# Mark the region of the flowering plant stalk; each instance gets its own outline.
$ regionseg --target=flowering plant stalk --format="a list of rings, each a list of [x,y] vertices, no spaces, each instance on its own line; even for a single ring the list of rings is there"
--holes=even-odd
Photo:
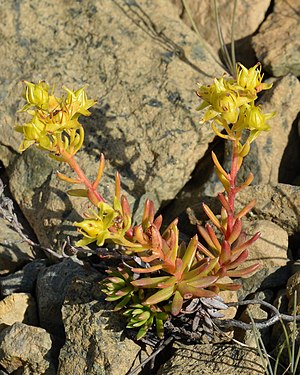
[[[254,104],[258,92],[272,87],[262,82],[261,68],[259,64],[249,69],[237,64],[237,79],[222,77],[209,86],[200,86],[197,94],[203,101],[198,110],[207,108],[201,123],[212,119],[212,128],[217,135],[230,141],[232,145],[232,156],[231,171],[225,171],[213,152],[212,156],[217,174],[226,192],[218,194],[222,207],[220,219],[215,215],[207,205],[203,204],[203,208],[213,225],[207,223],[205,227],[198,226],[199,233],[207,245],[201,244],[196,234],[188,244],[179,242],[178,219],[176,219],[162,232],[161,227],[163,219],[161,215],[155,218],[154,204],[148,199],[145,204],[144,213],[141,223],[133,226],[130,208],[127,198],[121,192],[120,174],[116,173],[114,198],[112,204],[108,203],[98,191],[104,168],[104,157],[102,153],[95,179],[91,182],[85,175],[75,158],[84,141],[84,128],[78,120],[80,115],[90,116],[89,108],[96,104],[95,100],[88,99],[84,87],[76,91],[63,87],[67,95],[57,98],[46,82],[33,83],[25,82],[24,98],[27,103],[21,110],[27,112],[31,117],[30,121],[15,128],[23,134],[20,152],[34,145],[48,153],[50,157],[60,162],[67,163],[76,174],[76,178],[57,173],[58,178],[73,185],[81,185],[85,187],[67,190],[69,195],[87,198],[95,208],[84,214],[85,218],[80,222],[75,223],[83,237],[75,244],[83,248],[95,242],[98,247],[109,241],[120,246],[121,251],[132,259],[116,268],[107,270],[108,275],[101,285],[107,301],[117,302],[115,309],[120,310],[127,319],[129,328],[138,328],[137,338],[143,337],[151,327],[155,325],[158,336],[164,337],[164,321],[181,313],[187,301],[196,298],[216,296],[220,290],[235,290],[241,286],[233,282],[224,283],[222,279],[226,276],[233,278],[245,276],[255,271],[258,265],[242,268],[238,267],[248,258],[248,248],[259,236],[259,232],[247,240],[242,228],[242,218],[251,210],[255,202],[251,202],[237,214],[234,206],[237,193],[252,182],[253,177],[251,173],[242,185],[237,186],[237,175],[244,158],[249,153],[251,142],[264,130],[268,130],[269,126],[266,122],[274,114],[264,114],[262,110]],[[245,142],[241,141],[243,132],[249,133]],[[220,231],[217,236],[214,226]]]

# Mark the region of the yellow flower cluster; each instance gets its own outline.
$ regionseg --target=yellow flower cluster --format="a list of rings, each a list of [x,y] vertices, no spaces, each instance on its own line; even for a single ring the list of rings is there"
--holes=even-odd
[[[238,131],[245,129],[252,131],[259,131],[268,130],[269,126],[266,121],[275,115],[274,113],[268,114],[264,114],[260,107],[255,106],[254,102],[257,98],[257,93],[271,88],[272,84],[262,83],[263,75],[261,72],[261,66],[259,63],[249,69],[245,68],[242,64],[237,64],[236,71],[236,79],[222,77],[219,79],[215,79],[213,85],[204,86],[200,86],[197,94],[204,102],[196,109],[201,110],[206,108],[206,111],[200,123],[213,119],[216,123],[225,127],[229,124],[233,124],[233,130]]]
[[[36,84],[25,81],[25,88],[23,96],[27,103],[20,111],[26,111],[32,116],[31,120],[23,125],[15,127],[17,131],[22,133],[24,138],[20,146],[20,151],[24,151],[29,147],[34,144],[41,148],[49,151],[55,154],[59,154],[58,149],[63,148],[74,155],[82,145],[83,139],[82,125],[78,121],[79,115],[89,116],[90,112],[87,110],[97,102],[93,100],[88,99],[84,87],[75,92],[63,87],[67,94],[65,97],[59,98],[50,93],[49,85],[42,81]]]
[[[79,232],[85,237],[77,242],[76,245],[83,247],[95,241],[97,242],[97,246],[103,246],[106,240],[112,240],[116,243],[121,244],[126,241],[124,237],[127,230],[130,228],[131,222],[130,216],[127,216],[120,206],[118,211],[116,207],[112,207],[108,204],[104,202],[100,202],[98,205],[99,210],[98,213],[94,212],[81,222],[76,222],[75,225],[79,228]]]

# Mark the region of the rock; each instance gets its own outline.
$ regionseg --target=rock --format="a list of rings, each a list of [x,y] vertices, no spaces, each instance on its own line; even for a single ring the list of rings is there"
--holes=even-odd
[[[286,367],[286,369],[290,369],[297,375],[300,371],[300,366],[296,359],[300,349],[300,332],[298,326],[292,322],[288,322],[285,324],[286,334],[281,328],[281,335],[279,339],[276,343],[277,343],[276,349],[274,351],[275,358],[279,355],[280,349],[283,344],[284,347],[280,356],[280,363]],[[293,353],[289,352],[293,346],[294,353],[294,359],[291,361],[290,357]],[[296,361],[298,364],[297,368],[291,368],[291,363],[292,361],[295,367]],[[287,348],[289,344],[289,349]]]
[[[288,247],[288,235],[286,231],[276,224],[266,220],[259,220],[250,226],[248,225],[244,225],[245,231],[249,237],[260,231],[261,235],[260,238],[249,247],[249,255],[247,259],[243,264],[243,268],[250,266],[255,263],[259,263],[263,268],[283,267],[287,265],[288,259],[287,255]]]
[[[291,132],[290,132],[287,146],[285,150],[282,158],[280,167],[279,172],[279,182],[287,184],[299,186],[300,184],[300,166],[299,162],[300,156],[300,147],[299,149],[300,136],[298,128],[300,127],[299,115],[298,115],[292,126]]]
[[[252,236],[257,232],[261,232],[261,237],[253,244],[249,248],[249,257],[243,264],[241,268],[247,267],[258,262],[261,266],[260,269],[255,273],[249,276],[243,277],[239,281],[243,287],[238,292],[239,297],[244,297],[248,294],[255,291],[260,288],[273,288],[281,286],[285,284],[290,274],[290,270],[287,266],[288,259],[287,255],[288,245],[288,236],[286,231],[279,226],[267,220],[260,220],[249,226],[245,226],[247,235]]]
[[[178,344],[176,352],[171,358],[158,372],[159,375],[176,375],[180,374],[207,375],[221,375],[225,374],[236,375],[252,375],[265,374],[264,366],[261,359],[255,350],[229,343],[223,343],[212,345],[208,344],[187,345]]]
[[[1,258],[0,267],[0,275],[6,275],[15,271],[34,259],[36,255],[29,244],[21,241],[20,237],[17,232],[10,228],[6,221],[0,217],[0,260]]]
[[[238,300],[237,292],[235,291],[225,290],[221,290],[218,294],[224,301],[226,303],[237,302]],[[224,315],[224,317],[220,319],[233,319],[235,316],[237,311],[237,307],[233,306],[230,307],[227,308],[229,309],[223,310],[219,310],[220,313]],[[230,283],[234,281],[228,277],[223,277],[222,279],[218,280],[218,283]]]
[[[294,307],[294,296],[296,292],[296,314],[300,314],[300,271],[299,271],[295,273],[289,278],[286,288],[286,293],[288,300],[288,304],[289,312],[293,313]]]
[[[1,296],[7,296],[13,293],[33,293],[35,289],[35,285],[38,273],[46,267],[46,259],[37,259],[24,266],[22,270],[16,272],[8,275],[4,277],[0,277],[0,292]]]
[[[71,282],[76,276],[85,274],[86,271],[72,259],[65,259],[60,263],[50,266],[39,273],[37,281],[36,289],[40,326],[45,329],[50,333],[62,338],[64,337],[64,329],[61,314],[61,309],[64,299],[66,290]]]
[[[239,318],[239,322],[240,321],[247,323],[251,323],[251,316],[254,322],[259,323],[264,321],[268,319],[268,313],[264,310],[262,306],[255,304],[249,304],[243,312]],[[248,347],[257,348],[257,340],[253,331],[254,330],[241,330],[243,329],[235,329],[235,334],[234,338],[243,343],[247,345]],[[270,328],[259,329],[260,333],[265,345],[269,342],[269,334]]]
[[[236,209],[238,211],[250,201],[256,198],[256,204],[252,211],[253,220],[258,218],[271,221],[276,224],[288,233],[289,237],[294,234],[300,232],[300,224],[299,220],[300,212],[300,187],[283,184],[277,184],[273,185],[260,185],[248,187],[241,191],[237,197]]]
[[[244,38],[254,33],[264,19],[267,10],[271,2],[270,0],[256,0],[254,1],[248,0],[237,3],[235,18],[235,29],[234,36],[235,40]],[[199,2],[191,0],[187,0],[186,2],[191,12],[194,21],[202,38],[208,42],[216,52],[220,49],[220,45],[218,37],[215,15],[213,2],[208,0]],[[233,8],[233,2],[229,0],[222,0],[217,2],[218,4],[218,10],[221,27],[225,43],[231,43],[231,24]],[[188,26],[192,27],[191,21],[185,8],[181,0],[170,0],[177,6],[179,15]],[[240,51],[237,47],[237,53]]]
[[[281,313],[287,314],[288,312],[288,299],[286,293],[286,288],[279,290],[275,299],[273,302],[273,304],[278,310]],[[278,343],[283,331],[282,323],[279,321],[272,326],[272,331],[270,340],[271,348],[271,349],[275,348]]]
[[[0,365],[9,373],[19,370],[23,375],[39,375],[43,374],[50,375],[54,375],[55,373],[53,365],[51,362],[51,348],[52,342],[49,334],[44,329],[27,325],[22,323],[16,323],[11,326],[3,330],[0,334]]]
[[[132,367],[140,350],[139,346],[124,335],[125,321],[123,316],[113,311],[113,304],[104,301],[104,295],[100,292],[99,275],[92,275],[88,277],[81,277],[74,280],[67,290],[62,309],[62,315],[66,336],[66,342],[60,352],[58,375],[72,374],[74,373],[90,375],[108,374],[115,375],[126,375]]]
[[[173,198],[189,178],[197,162],[203,155],[213,136],[211,129],[197,126],[198,117],[190,110],[199,104],[194,92],[197,80],[208,84],[212,77],[222,75],[223,70],[210,56],[195,34],[185,25],[178,21],[177,10],[167,2],[155,1],[124,2],[120,0],[109,2],[101,0],[96,3],[62,3],[58,0],[49,3],[25,0],[18,6],[0,6],[1,21],[3,35],[0,52],[7,57],[1,69],[6,74],[1,76],[3,105],[0,111],[0,142],[2,146],[0,156],[9,174],[11,191],[37,234],[39,241],[46,245],[53,240],[62,224],[67,231],[72,217],[67,220],[73,207],[70,199],[62,192],[69,188],[65,183],[57,182],[53,172],[60,168],[55,162],[40,155],[40,150],[27,151],[21,156],[16,155],[21,136],[13,131],[16,110],[20,107],[21,78],[34,81],[44,79],[59,88],[62,83],[75,89],[89,83],[88,95],[99,100],[92,117],[84,120],[86,132],[84,148],[78,155],[88,176],[95,177],[99,152],[104,152],[107,160],[105,176],[100,188],[105,191],[105,185],[112,186],[116,170],[120,171],[124,188],[132,199],[137,199],[135,210],[139,204],[138,198],[148,192],[155,198],[157,207],[163,201]],[[24,115],[19,115],[17,123],[24,122]],[[43,39],[34,36],[43,34]],[[81,206],[80,215],[85,210]]]
[[[12,325],[17,322],[21,322],[30,325],[38,325],[37,310],[35,301],[31,294],[24,293],[15,293],[8,296],[0,301],[0,330],[7,325],[11,326]]]
[[[291,2],[275,0],[273,12],[266,19],[261,26],[258,33],[252,38],[252,44],[258,58],[266,67],[271,74],[275,76],[282,76],[288,73],[292,73],[298,77],[300,74],[300,44],[299,40],[300,26],[300,19],[299,15],[300,9],[300,5],[299,1]]]

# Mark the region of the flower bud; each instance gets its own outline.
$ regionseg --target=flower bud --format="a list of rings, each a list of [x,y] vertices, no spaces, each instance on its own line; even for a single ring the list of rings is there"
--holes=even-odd
[[[48,101],[49,97],[48,93],[49,87],[46,83],[42,81],[37,84],[34,84],[30,82],[26,81],[25,82],[26,85],[25,90],[23,96],[24,98],[30,106],[35,106],[40,109],[45,110],[49,109],[48,108]]]

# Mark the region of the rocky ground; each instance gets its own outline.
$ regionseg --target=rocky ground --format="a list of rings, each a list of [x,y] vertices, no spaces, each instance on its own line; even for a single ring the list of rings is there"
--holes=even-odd
[[[5,218],[0,218],[0,374],[119,375],[128,374],[154,351],[151,346],[137,343],[128,336],[121,316],[112,313],[113,306],[105,301],[98,284],[104,276],[99,270],[99,259],[61,255],[62,242],[69,236],[77,238],[73,224],[85,209],[81,200],[65,195],[66,184],[56,179],[57,164],[35,148],[19,154],[20,135],[14,131],[14,125],[24,120],[17,111],[21,106],[22,80],[36,81],[45,80],[59,88],[63,84],[76,89],[89,83],[88,94],[98,101],[91,117],[85,120],[86,140],[80,155],[81,164],[89,177],[95,175],[100,152],[106,155],[106,171],[101,186],[105,196],[111,196],[115,171],[120,171],[122,178],[122,186],[133,205],[135,218],[139,218],[146,197],[153,200],[167,222],[179,215],[181,231],[188,236],[195,235],[197,223],[206,220],[200,208],[202,200],[216,206],[214,197],[220,188],[213,171],[210,155],[212,148],[223,159],[225,167],[229,162],[227,146],[216,140],[209,125],[199,125],[200,114],[194,110],[199,102],[195,94],[198,82],[209,84],[214,76],[222,76],[224,69],[220,61],[211,1],[187,1],[200,34],[194,32],[181,0],[142,0],[50,1],[25,0],[0,2],[0,83],[0,146],[1,176],[6,186],[0,201],[10,217],[10,202],[4,196],[13,199],[15,211],[26,235],[31,239],[58,252],[59,258],[21,239],[16,231],[17,221],[11,216],[13,229]],[[299,137],[300,57],[300,1],[238,0],[235,31],[237,59],[248,67],[260,61],[273,88],[260,98],[260,104],[267,113],[276,110],[277,116],[271,121],[271,131],[264,134],[255,142],[241,172],[241,179],[251,170],[255,176],[254,183],[239,194],[238,207],[255,198],[258,202],[246,221],[247,234],[261,230],[262,236],[251,249],[248,264],[258,260],[263,267],[253,276],[241,281],[243,287],[240,292],[222,295],[226,302],[255,298],[271,303],[284,313],[291,313],[294,290],[300,295],[300,157]],[[226,339],[190,345],[178,339],[158,354],[153,370],[148,363],[143,373],[148,374],[264,374],[263,364],[255,349],[256,343],[252,332],[236,329],[228,333]],[[227,316],[249,323],[249,311],[257,321],[268,319],[271,311],[260,305],[249,305],[245,310],[233,308]],[[230,23],[233,1],[221,0],[220,15],[226,44],[230,41]],[[262,331],[265,344],[272,349],[272,344],[282,341],[281,325],[277,324]],[[242,346],[232,342],[232,336],[247,345]],[[300,315],[300,302],[296,309]],[[296,342],[299,348],[299,333]]]

